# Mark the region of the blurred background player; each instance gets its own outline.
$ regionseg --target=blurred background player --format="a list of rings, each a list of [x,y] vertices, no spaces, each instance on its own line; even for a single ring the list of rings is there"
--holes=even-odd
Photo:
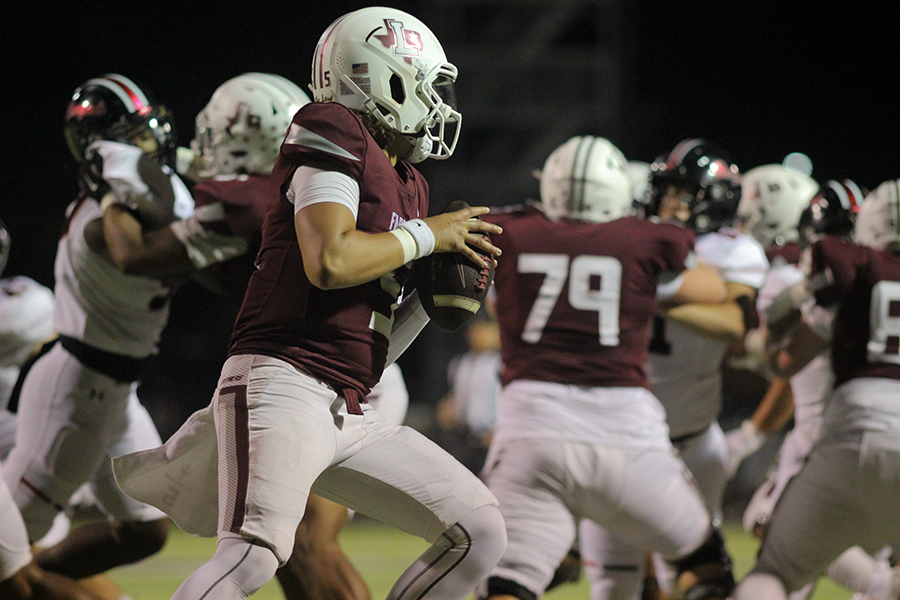
[[[647,375],[651,390],[664,407],[671,441],[697,483],[717,527],[721,526],[723,494],[726,482],[726,445],[718,419],[722,404],[722,362],[731,345],[741,342],[746,332],[756,326],[755,299],[769,265],[762,248],[753,238],[730,227],[740,196],[739,169],[716,143],[701,139],[686,139],[650,166],[650,190],[644,200],[643,212],[646,217],[686,226],[698,236],[695,246],[698,261],[716,270],[726,284],[726,302],[715,304],[690,303],[665,308],[654,319],[647,363]],[[626,541],[609,539],[608,533],[587,520],[580,527],[582,553],[592,585],[592,600],[637,597],[645,577],[644,548],[631,547]],[[664,593],[676,594],[671,568],[657,560],[655,572]]]
[[[765,438],[779,430],[793,417],[793,426],[785,437],[776,460],[765,481],[754,494],[744,512],[743,527],[762,539],[773,508],[790,480],[800,471],[820,433],[825,401],[833,383],[829,352],[824,351],[788,381],[776,379],[751,417],[739,428],[727,434],[733,475],[740,461],[759,446]],[[798,239],[800,248],[807,248],[816,240],[826,235],[847,240],[851,237],[855,220],[863,201],[863,190],[849,179],[826,181],[800,214],[795,233],[784,230],[785,239]],[[857,546],[848,550],[826,569],[825,574],[847,587],[862,593],[871,588],[883,587],[893,574],[886,557],[874,558]],[[758,305],[764,323],[772,323],[774,329],[781,330],[779,322],[788,317],[792,308],[791,293],[802,290],[804,275],[799,265],[780,263],[768,275]],[[790,598],[801,599],[813,593],[814,581],[792,594]],[[775,179],[780,169],[766,169],[767,177]],[[755,174],[747,180],[746,185],[761,185]],[[770,179],[763,185],[771,189],[777,186],[777,180]],[[793,199],[786,195],[781,200],[788,203]],[[793,198],[795,203],[806,194]],[[809,184],[801,189],[811,189]]]
[[[501,388],[499,376],[501,368],[499,330],[490,308],[486,306],[465,328],[467,351],[453,358],[448,365],[448,394],[438,403],[436,419],[438,430],[431,436],[472,471],[478,474],[483,466],[497,418],[497,406]]]
[[[22,366],[37,352],[42,344],[54,336],[52,320],[54,301],[52,291],[28,277],[19,275],[0,279],[0,460],[6,456],[14,443],[16,424],[16,417],[7,408]],[[11,238],[4,224],[0,220],[0,275],[3,271],[11,242]]]
[[[289,558],[310,490],[429,540],[434,545],[401,576],[390,596],[464,598],[496,562],[506,542],[494,496],[471,472],[415,430],[388,423],[364,401],[386,366],[411,342],[427,321],[415,294],[398,308],[399,294],[410,273],[407,262],[434,252],[457,251],[476,261],[484,260],[467,242],[491,257],[500,252],[478,232],[499,233],[500,228],[474,218],[488,209],[471,208],[426,219],[429,188],[413,164],[429,157],[448,158],[456,145],[460,116],[453,106],[452,85],[457,75],[431,31],[415,17],[393,9],[374,7],[345,14],[323,33],[314,57],[312,86],[316,100],[296,113],[272,173],[276,183],[264,226],[261,250],[237,322],[217,392],[208,409],[199,411],[160,449],[115,459],[119,482],[131,493],[161,505],[186,530],[219,536],[215,555],[181,585],[174,598],[192,598],[212,594],[219,598],[243,598],[257,591]],[[178,473],[186,465],[209,478],[173,478],[181,487],[162,495],[157,483],[169,468]],[[414,47],[419,58],[404,60]],[[208,509],[218,501],[218,515]]]
[[[15,415],[7,410],[7,404],[13,391],[21,367],[53,334],[52,320],[53,296],[51,290],[24,276],[0,277],[0,412],[0,459],[6,455],[14,441],[16,421]],[[95,600],[94,596],[73,581],[61,575],[45,572],[34,562],[24,522],[4,480],[0,477],[0,597],[12,600],[52,599],[57,600]],[[12,239],[4,223],[0,219],[0,276],[4,270]]]
[[[503,388],[498,422],[482,476],[500,501],[509,539],[506,553],[478,594],[481,598],[533,600],[541,596],[575,540],[578,521],[589,518],[638,548],[659,550],[677,566],[680,589],[705,598],[725,598],[733,584],[729,560],[704,502],[670,444],[663,407],[649,390],[644,371],[651,320],[659,302],[723,302],[726,286],[711,268],[692,266],[694,234],[680,226],[627,217],[633,205],[623,154],[606,139],[589,136],[573,137],[550,154],[541,173],[541,208],[513,208],[483,217],[505,229],[496,242],[504,252],[495,276],[497,320],[500,326]]]
[[[757,306],[760,315],[764,312],[778,293],[803,279],[798,267],[800,255],[798,224],[801,214],[819,191],[819,184],[808,175],[791,167],[780,164],[770,164],[753,168],[743,174],[741,185],[742,191],[736,217],[741,230],[753,236],[765,249],[771,264],[758,297]],[[731,363],[738,367],[756,371],[769,380],[769,385],[760,403],[760,410],[753,418],[744,420],[740,427],[725,433],[728,447],[728,477],[734,476],[741,461],[760,448],[766,437],[782,428],[791,416],[786,408],[790,406],[792,393],[790,382],[771,373],[761,347],[767,327],[763,320],[760,328],[746,336],[744,349],[735,353]],[[829,383],[829,367],[819,361],[808,367],[809,376],[797,380],[807,404],[820,402]]]
[[[792,305],[796,326],[784,329],[784,339],[778,339],[770,326],[767,340],[774,372],[788,379],[830,346],[835,385],[826,400],[820,435],[801,471],[790,481],[773,510],[756,564],[735,591],[735,599],[781,599],[814,579],[847,548],[856,544],[870,551],[900,542],[900,529],[892,517],[900,494],[900,457],[896,441],[900,435],[900,360],[897,353],[900,330],[896,323],[896,307],[900,302],[900,181],[887,181],[865,199],[855,225],[855,244],[834,236],[826,236],[813,243],[805,285],[810,295],[794,294]],[[900,578],[895,574],[865,592],[868,597],[888,599],[900,596]],[[872,573],[856,572],[862,579]]]
[[[171,114],[145,90],[123,75],[110,74],[86,81],[74,93],[66,111],[65,132],[69,147],[79,166],[81,193],[67,208],[65,230],[57,248],[54,326],[58,342],[32,365],[21,388],[15,444],[3,466],[3,476],[21,512],[32,543],[45,535],[74,492],[84,483],[91,483],[91,492],[109,519],[82,525],[57,544],[37,554],[36,561],[43,568],[79,579],[152,555],[164,546],[169,522],[161,511],[128,498],[116,485],[110,466],[110,456],[161,444],[155,426],[136,396],[137,384],[150,357],[157,351],[158,338],[168,318],[168,300],[177,282],[134,275],[116,253],[115,231],[104,223],[121,219],[154,230],[193,208],[188,190],[169,167],[176,146]]]

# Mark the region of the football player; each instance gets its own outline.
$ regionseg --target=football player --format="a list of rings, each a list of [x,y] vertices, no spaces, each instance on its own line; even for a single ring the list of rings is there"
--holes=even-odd
[[[169,522],[161,511],[127,497],[114,482],[108,457],[161,444],[154,424],[135,394],[137,383],[156,347],[168,315],[168,302],[174,282],[129,274],[127,265],[115,260],[113,232],[104,222],[120,218],[138,219],[149,229],[161,227],[193,207],[186,187],[169,167],[176,144],[171,114],[148,91],[122,75],[110,74],[88,80],[77,88],[67,108],[65,126],[68,145],[79,166],[81,192],[67,210],[67,222],[56,254],[54,326],[58,342],[32,365],[21,387],[15,445],[3,465],[3,476],[21,512],[31,541],[42,539],[77,488],[89,481],[94,496],[110,519],[73,529],[65,539],[35,557],[41,567],[79,579],[150,556],[162,548],[167,536]]]
[[[670,439],[696,481],[717,525],[721,523],[726,453],[724,435],[717,421],[721,406],[721,364],[730,346],[741,341],[746,332],[756,326],[755,298],[769,265],[763,249],[753,238],[730,227],[740,197],[739,172],[725,151],[709,140],[687,139],[650,166],[650,190],[644,199],[644,217],[685,225],[698,236],[695,246],[697,260],[717,270],[727,287],[727,301],[716,305],[691,303],[666,308],[654,318],[647,365],[648,382],[665,409]],[[611,538],[595,524],[586,520],[580,527],[581,547],[592,586],[592,600],[635,597],[645,577],[643,550]],[[656,576],[664,593],[674,594],[671,569],[657,560]]]
[[[792,313],[800,322],[787,330],[784,343],[769,336],[773,371],[788,379],[830,347],[834,386],[826,399],[819,438],[802,469],[786,487],[772,513],[757,562],[735,591],[735,599],[781,598],[814,579],[848,547],[878,548],[900,542],[900,529],[892,518],[900,491],[900,461],[895,445],[900,431],[900,414],[896,400],[900,395],[900,364],[897,341],[896,306],[900,300],[900,216],[899,181],[886,181],[865,199],[855,225],[855,243],[829,235],[812,244],[809,271],[805,280],[810,297],[795,294]],[[900,593],[900,577],[891,577],[866,593],[871,598],[897,598]]]
[[[775,463],[766,480],[754,494],[745,510],[743,522],[745,530],[762,538],[773,508],[789,481],[800,471],[820,433],[825,400],[833,382],[829,355],[824,351],[788,381],[776,377],[753,415],[740,427],[727,434],[733,473],[742,459],[757,449],[766,437],[781,429],[791,416],[795,425],[786,435]],[[807,247],[822,235],[849,239],[863,200],[864,191],[850,179],[826,181],[800,215],[795,231],[785,227],[782,238],[799,241],[800,248]],[[825,570],[825,574],[845,586],[863,593],[867,590],[887,586],[890,578],[895,576],[885,558],[875,558],[858,547],[852,547],[845,552]],[[791,292],[802,289],[803,274],[799,266],[779,261],[767,277],[758,305],[764,321],[776,321],[789,315]],[[778,180],[779,169],[769,167],[760,171],[752,171],[745,185],[774,189],[793,189]],[[811,593],[815,582],[811,582],[802,589],[791,594],[791,598],[807,598]],[[744,213],[751,214],[758,211],[751,206],[745,206]],[[754,199],[758,197],[755,189],[749,188],[749,198]],[[792,188],[809,190],[812,184]],[[796,203],[808,192],[793,197]],[[792,197],[785,195],[781,201],[790,202]],[[796,174],[788,172],[790,177],[797,178]]]
[[[209,407],[194,414],[163,448],[116,458],[118,481],[131,495],[159,504],[186,531],[219,536],[215,555],[184,582],[173,598],[245,598],[264,585],[289,558],[310,491],[428,539],[433,544],[401,577],[388,597],[464,598],[489,571],[505,548],[505,529],[494,497],[479,479],[431,441],[410,428],[387,423],[364,399],[385,368],[414,338],[428,320],[415,294],[398,307],[399,294],[410,273],[406,263],[434,252],[459,252],[481,265],[476,248],[492,257],[500,252],[480,233],[500,234],[500,228],[475,218],[489,209],[477,207],[427,218],[429,188],[413,163],[429,158],[448,159],[457,144],[460,116],[454,107],[453,86],[457,73],[432,32],[418,19],[394,8],[370,7],[343,15],[324,32],[314,55],[312,88],[315,101],[296,112],[273,171],[274,184],[257,261],[235,327],[218,388]],[[166,493],[158,483],[175,474]],[[189,466],[194,476],[183,477],[183,466]]]
[[[499,418],[482,476],[498,499],[507,525],[508,545],[506,553],[478,594],[482,598],[532,600],[541,596],[575,540],[577,522],[588,518],[638,548],[659,550],[677,569],[681,590],[707,598],[725,598],[733,585],[729,559],[704,501],[671,446],[662,405],[650,391],[644,370],[651,321],[660,301],[675,305],[687,302],[721,303],[726,297],[725,284],[712,268],[694,264],[694,234],[684,227],[625,216],[632,208],[631,189],[623,154],[605,138],[578,135],[551,152],[540,175],[540,207],[513,208],[483,217],[505,229],[496,242],[504,252],[495,276],[497,318],[500,328],[503,371]]]
[[[189,153],[181,149],[180,157],[189,159],[184,173],[196,183],[192,189],[195,205],[194,214],[159,230],[143,232],[133,253],[135,264],[179,266],[187,271],[197,270],[196,278],[207,287],[230,298],[238,308],[243,299],[259,248],[272,179],[271,173],[284,136],[296,111],[311,100],[294,82],[274,74],[250,72],[233,78],[220,85],[195,120],[195,136]],[[348,519],[347,508],[311,494],[303,521],[297,531],[294,551],[288,564],[278,570],[277,575],[288,600],[337,595],[367,599],[369,590],[340,548],[336,537]],[[401,424],[405,416],[408,396],[399,366],[392,364],[368,398],[387,420]],[[246,245],[245,252],[221,262],[222,247]]]
[[[45,341],[53,336],[52,318],[53,306],[53,293],[48,289],[24,275],[0,279],[0,458],[4,457],[13,444],[16,424],[15,414],[7,411],[7,404],[14,390],[20,369]],[[0,477],[0,597],[15,600],[29,600],[36,598],[94,600],[94,596],[73,581],[63,576],[45,572],[34,562],[22,518],[4,480]],[[0,275],[4,270],[10,246],[10,237],[4,223],[0,220]]]

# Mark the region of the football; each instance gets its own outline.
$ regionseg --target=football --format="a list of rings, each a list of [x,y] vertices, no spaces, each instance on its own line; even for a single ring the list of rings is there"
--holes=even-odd
[[[494,260],[490,261],[490,266],[477,265],[458,252],[432,253],[415,261],[413,265],[413,279],[420,300],[431,321],[441,330],[447,332],[457,331],[477,313],[486,298],[494,276]],[[450,204],[444,212],[454,212],[469,207],[465,201],[457,201]],[[486,255],[479,250],[479,254]]]

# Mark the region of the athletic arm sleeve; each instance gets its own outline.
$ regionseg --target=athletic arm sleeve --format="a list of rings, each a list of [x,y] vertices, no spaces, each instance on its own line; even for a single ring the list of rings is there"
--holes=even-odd
[[[297,168],[292,178],[286,197],[294,206],[295,214],[301,209],[313,204],[324,202],[333,202],[348,206],[355,218],[358,214],[360,189],[359,184],[354,178],[340,171],[325,169],[305,165]]]

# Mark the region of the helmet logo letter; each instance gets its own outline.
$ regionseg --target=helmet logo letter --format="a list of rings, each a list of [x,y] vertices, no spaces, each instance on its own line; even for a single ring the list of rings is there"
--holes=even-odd
[[[386,33],[372,36],[380,41],[385,48],[392,50],[394,54],[403,57],[409,62],[412,57],[418,57],[424,48],[423,42],[419,33],[414,31],[406,30],[401,22],[393,19],[384,19]]]

